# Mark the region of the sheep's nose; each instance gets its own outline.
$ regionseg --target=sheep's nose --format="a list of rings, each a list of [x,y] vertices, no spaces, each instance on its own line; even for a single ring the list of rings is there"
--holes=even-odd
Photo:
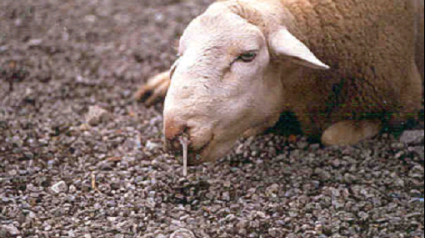
[[[181,151],[181,145],[179,141],[179,136],[180,136],[185,133],[188,127],[187,126],[186,122],[176,120],[175,118],[171,117],[167,117],[166,119],[165,117],[164,127],[164,131],[166,142],[166,149],[168,149],[174,151]]]

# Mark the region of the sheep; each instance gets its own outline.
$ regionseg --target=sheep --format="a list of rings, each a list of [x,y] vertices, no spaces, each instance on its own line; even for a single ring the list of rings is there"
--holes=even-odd
[[[180,39],[178,58],[170,70],[153,78],[136,93],[136,99],[145,99],[148,106],[165,95],[164,112],[164,135],[170,148],[179,149],[178,137],[184,133],[190,135],[190,164],[194,165],[205,162],[211,162],[227,154],[240,136],[247,137],[261,133],[275,124],[283,112],[294,112],[305,135],[320,138],[324,145],[346,146],[353,145],[377,135],[381,130],[386,117],[391,124],[397,125],[415,117],[421,108],[423,74],[424,0],[404,0],[383,2],[379,0],[223,0],[214,3],[201,15],[191,22]]]

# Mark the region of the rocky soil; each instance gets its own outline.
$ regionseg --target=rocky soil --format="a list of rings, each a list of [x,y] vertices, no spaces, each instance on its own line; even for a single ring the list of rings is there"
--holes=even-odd
[[[188,177],[183,178],[180,160],[162,151],[161,139],[161,104],[149,109],[133,101],[132,96],[137,86],[147,78],[169,67],[175,58],[173,46],[189,21],[204,10],[211,0],[127,0],[123,1],[103,0],[1,0],[0,5],[0,237],[45,238],[59,237],[100,238],[281,238],[315,237],[386,238],[424,238],[424,130],[406,131],[399,139],[387,134],[354,147],[338,148],[324,148],[316,144],[309,144],[304,137],[286,137],[274,134],[268,134],[241,141],[230,155],[218,163],[191,168]]]

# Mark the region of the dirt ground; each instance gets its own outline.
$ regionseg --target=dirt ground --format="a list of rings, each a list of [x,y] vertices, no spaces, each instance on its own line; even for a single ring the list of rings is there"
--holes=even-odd
[[[323,148],[319,145],[307,143],[305,138],[289,138],[273,134],[268,134],[241,141],[230,155],[216,164],[191,168],[189,178],[182,178],[182,167],[177,159],[162,150],[161,137],[162,116],[161,104],[149,109],[133,101],[132,96],[138,86],[149,77],[169,67],[175,58],[173,46],[190,20],[208,6],[211,0],[66,0],[0,0],[0,237],[45,238],[62,237],[95,238],[299,238],[349,237],[354,238],[424,238],[424,130],[409,131],[397,140],[388,134],[354,147],[338,148]]]

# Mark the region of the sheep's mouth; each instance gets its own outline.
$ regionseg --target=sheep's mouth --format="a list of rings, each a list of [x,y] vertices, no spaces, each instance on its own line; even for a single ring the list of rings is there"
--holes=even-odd
[[[214,135],[212,135],[210,139],[206,143],[201,146],[193,146],[193,145],[188,148],[189,149],[188,154],[188,161],[190,166],[193,166],[201,164],[204,162],[206,162],[204,156],[205,156],[205,152],[209,151],[213,143],[214,139]]]
[[[213,139],[212,139],[207,142],[207,143],[200,147],[195,149],[196,148],[191,147],[189,148],[188,161],[191,166],[202,164],[204,162],[205,162],[202,156],[205,152],[209,150],[211,145],[213,141]]]
[[[213,134],[207,142],[202,145],[196,145],[196,142],[194,142],[194,138],[190,137],[188,133],[184,135],[180,136],[178,140],[170,141],[165,141],[165,146],[164,148],[172,154],[179,157],[183,157],[185,147],[187,147],[188,164],[191,166],[199,165],[205,162],[208,162],[206,157],[208,157],[208,153],[211,149],[214,143],[215,138]],[[181,142],[186,140],[186,145]]]

